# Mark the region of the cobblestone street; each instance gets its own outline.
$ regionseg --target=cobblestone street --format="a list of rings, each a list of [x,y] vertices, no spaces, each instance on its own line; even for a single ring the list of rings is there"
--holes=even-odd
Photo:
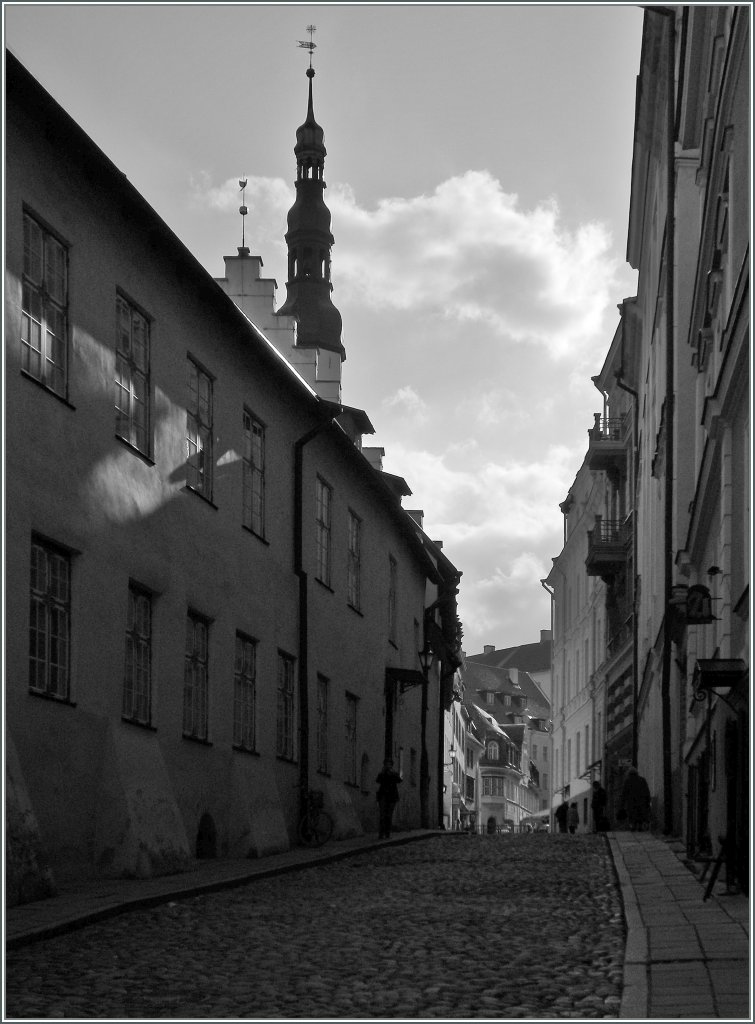
[[[622,906],[605,837],[533,834],[512,836],[443,835],[409,845],[388,846],[333,863],[255,882],[230,891],[200,896],[134,912],[8,953],[6,968],[6,1015],[10,1018],[77,1017],[153,1018],[452,1017],[618,1017],[621,997],[624,933]]]

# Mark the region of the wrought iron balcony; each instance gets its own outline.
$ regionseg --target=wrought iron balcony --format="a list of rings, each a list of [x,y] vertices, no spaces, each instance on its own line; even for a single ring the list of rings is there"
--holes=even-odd
[[[594,416],[594,426],[588,431],[589,441],[587,457],[588,468],[593,471],[608,471],[621,469],[626,458],[628,435],[628,417],[614,418],[606,418],[597,413]]]
[[[588,575],[599,576],[607,581],[615,577],[620,570],[626,566],[632,537],[630,521],[604,520],[600,515],[596,515],[594,529],[587,532],[588,550],[585,564]]]

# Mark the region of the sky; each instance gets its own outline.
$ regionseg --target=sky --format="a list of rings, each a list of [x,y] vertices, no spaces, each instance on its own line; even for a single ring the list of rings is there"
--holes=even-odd
[[[403,506],[424,511],[424,529],[463,574],[458,601],[466,654],[537,641],[550,624],[550,601],[541,584],[563,544],[562,502],[587,452],[587,431],[603,403],[590,378],[598,373],[618,323],[618,303],[635,292],[636,276],[625,262],[635,98],[643,15],[640,6],[617,4],[3,4],[5,44],[128,178],[212,276],[223,276],[223,258],[241,246],[239,177],[247,177],[245,241],[278,283],[278,306],[286,299],[286,213],[294,200],[294,133],[306,116],[308,53],[297,45],[314,23],[314,111],[326,137],[325,198],[333,218],[333,298],[344,324],[343,402],[366,410],[377,432],[364,442],[385,448],[384,469],[404,478],[413,492]]]

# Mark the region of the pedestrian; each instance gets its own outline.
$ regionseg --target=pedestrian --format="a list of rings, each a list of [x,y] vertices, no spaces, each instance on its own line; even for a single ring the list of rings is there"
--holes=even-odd
[[[558,831],[561,833],[567,833],[568,804],[565,800],[556,810],[554,814],[558,827]]]
[[[643,830],[649,822],[650,816],[650,804],[651,800],[649,787],[647,781],[638,772],[636,766],[631,766],[627,772],[622,791],[619,815],[621,819],[627,820],[631,831]]]
[[[379,807],[379,838],[390,838],[392,826],[392,819],[395,806],[399,799],[398,786],[402,781],[400,774],[394,771],[392,759],[385,759],[383,768],[375,780],[378,784],[377,800]]]
[[[597,780],[592,783],[593,796],[592,794],[591,806],[593,819],[593,830],[596,832],[604,832],[608,831],[609,824],[606,817],[607,793]]]
[[[570,834],[575,834],[579,823],[579,819],[578,806],[576,802],[572,802],[568,810],[568,830]]]

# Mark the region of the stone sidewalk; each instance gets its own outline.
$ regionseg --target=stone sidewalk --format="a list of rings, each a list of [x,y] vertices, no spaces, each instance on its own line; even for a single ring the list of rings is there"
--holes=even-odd
[[[742,1019],[751,1020],[750,986],[749,899],[742,895],[728,895],[724,882],[718,881],[709,900],[703,901],[704,887],[678,857],[673,845],[649,833],[615,832],[608,836],[622,892],[627,928],[621,1018]]]
[[[710,899],[703,902],[704,887],[680,860],[673,844],[648,833],[614,832],[608,838],[623,898],[627,932],[620,1017],[634,1019],[752,1019],[750,1010],[749,901],[744,895],[727,895],[725,885],[719,881]],[[14,949],[126,911],[246,884],[258,879],[344,858],[389,844],[410,843],[439,834],[430,830],[396,834],[391,840],[381,841],[370,835],[331,843],[317,850],[299,848],[258,860],[198,861],[193,870],[183,874],[145,880],[105,879],[91,883],[63,885],[57,897],[7,909],[5,921],[6,949]]]

